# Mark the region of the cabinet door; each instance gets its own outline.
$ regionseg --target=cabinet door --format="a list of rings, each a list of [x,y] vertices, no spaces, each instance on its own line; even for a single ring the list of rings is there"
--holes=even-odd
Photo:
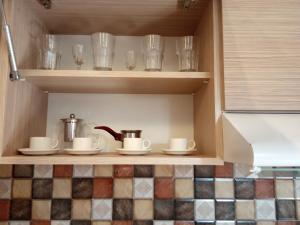
[[[224,60],[225,110],[279,110],[300,110],[300,0],[222,0],[223,14]]]

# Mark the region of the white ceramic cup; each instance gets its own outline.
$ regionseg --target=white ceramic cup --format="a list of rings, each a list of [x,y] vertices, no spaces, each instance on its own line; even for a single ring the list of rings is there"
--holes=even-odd
[[[73,139],[73,150],[87,150],[98,149],[99,147],[99,138],[97,141],[93,141],[93,139],[89,137],[77,137]]]
[[[30,143],[29,148],[33,150],[47,150],[56,148],[58,145],[58,140],[56,139],[52,139],[49,137],[31,137],[30,139]]]
[[[170,138],[169,146],[170,150],[177,151],[185,151],[183,150],[189,151],[194,150],[196,146],[196,144],[194,140],[189,140],[185,138],[172,138],[171,140]]]
[[[124,138],[123,144],[123,148],[127,150],[147,150],[149,149],[151,145],[151,141],[149,140],[144,139],[140,138]]]

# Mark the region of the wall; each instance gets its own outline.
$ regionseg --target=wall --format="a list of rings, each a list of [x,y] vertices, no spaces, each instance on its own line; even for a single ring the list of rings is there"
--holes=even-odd
[[[215,223],[219,225],[232,225],[236,223],[242,225],[275,225],[276,219],[280,225],[296,225],[296,220],[300,218],[300,181],[290,173],[288,178],[281,178],[279,173],[275,174],[271,173],[265,178],[252,179],[244,177],[247,170],[244,166],[225,163],[225,166],[137,166],[125,165],[87,166],[57,165],[53,166],[11,165],[0,166],[0,225],[30,225],[75,225],[119,225],[177,225],[206,225]]]

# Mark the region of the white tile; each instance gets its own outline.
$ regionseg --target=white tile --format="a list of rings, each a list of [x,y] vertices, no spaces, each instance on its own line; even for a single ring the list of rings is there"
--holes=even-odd
[[[70,221],[66,220],[51,220],[51,225],[70,225]]]
[[[175,176],[176,178],[189,177],[193,177],[194,175],[194,169],[192,165],[176,165],[175,168]]]
[[[154,225],[174,225],[174,221],[168,220],[155,220],[154,223]]]
[[[0,179],[0,199],[10,199],[11,197],[11,191],[12,185],[11,187],[12,182],[11,179]]]
[[[242,164],[236,163],[234,165],[234,177],[248,177],[246,176],[250,175],[250,171],[252,168],[252,167],[246,164]]]
[[[34,177],[37,178],[52,178],[53,176],[53,166],[51,165],[35,165],[34,168]]]
[[[153,198],[154,188],[154,182],[153,178],[135,178],[134,181],[134,198],[145,199],[151,199]]]
[[[93,166],[91,165],[74,165],[73,168],[73,177],[93,177]]]
[[[235,221],[216,221],[216,225],[235,225]]]
[[[195,200],[195,220],[204,221],[210,220],[214,220],[215,218],[215,201],[213,200]]]
[[[295,194],[295,198],[300,199],[300,179],[295,179],[294,182]]]
[[[93,200],[92,201],[92,219],[95,220],[111,220],[112,218],[112,199],[95,199]]]
[[[273,199],[265,199],[261,200],[255,200],[256,218],[258,220],[275,220],[276,218],[275,200]]]

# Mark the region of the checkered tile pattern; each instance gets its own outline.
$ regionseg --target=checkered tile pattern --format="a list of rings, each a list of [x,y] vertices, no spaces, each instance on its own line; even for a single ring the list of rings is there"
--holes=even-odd
[[[273,225],[277,224],[286,225],[299,224],[300,218],[300,177],[283,177],[278,174],[257,179],[246,178],[248,169],[245,165],[226,163],[222,166],[161,165],[157,166],[144,165],[73,165],[0,165],[0,225],[207,225],[212,224],[223,225]]]

